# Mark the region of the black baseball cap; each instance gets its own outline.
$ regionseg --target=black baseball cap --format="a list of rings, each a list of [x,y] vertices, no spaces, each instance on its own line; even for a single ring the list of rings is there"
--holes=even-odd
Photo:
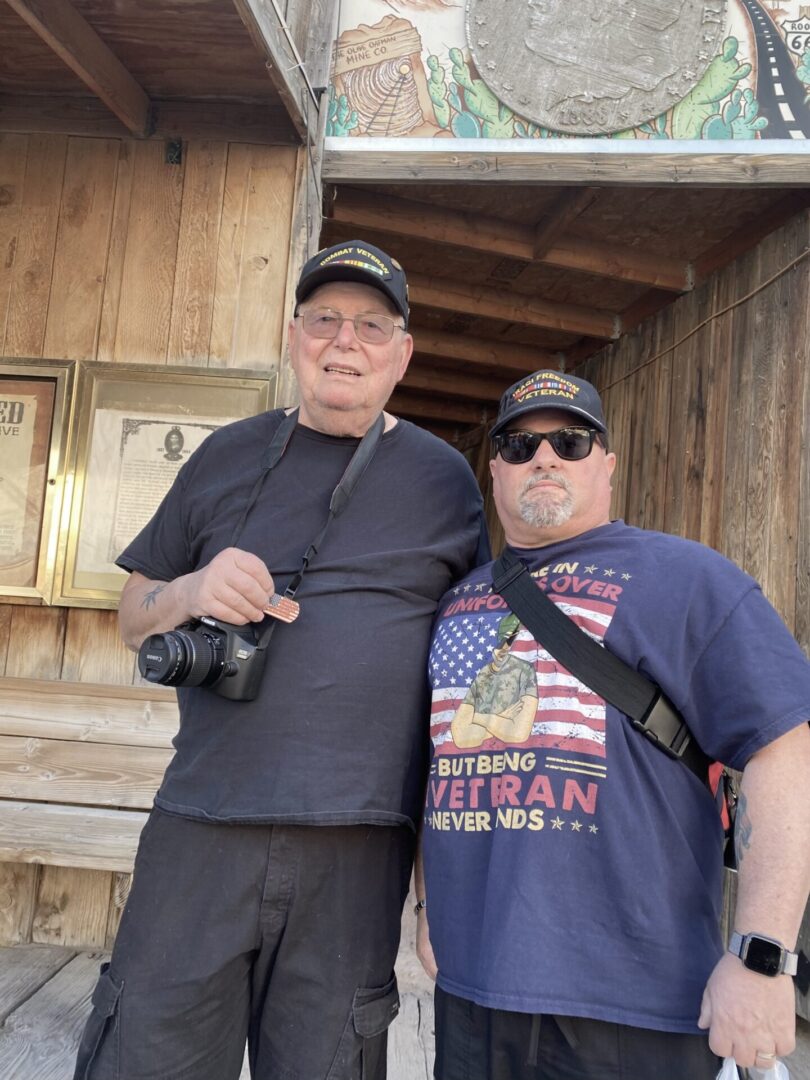
[[[510,386],[501,397],[497,419],[489,434],[492,439],[505,429],[511,421],[524,414],[547,408],[564,409],[581,417],[603,434],[607,431],[600,398],[594,386],[585,380],[553,370],[542,369]]]
[[[386,295],[403,317],[407,328],[409,315],[408,292],[405,274],[398,261],[374,245],[360,240],[353,240],[323,249],[306,262],[302,270],[295,292],[296,303],[300,304],[318,286],[331,281],[353,281],[374,287]]]

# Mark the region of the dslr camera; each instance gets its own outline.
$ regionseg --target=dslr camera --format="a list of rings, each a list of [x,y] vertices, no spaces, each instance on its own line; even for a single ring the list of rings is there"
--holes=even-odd
[[[251,624],[239,626],[205,616],[165,632],[149,635],[141,645],[138,654],[138,665],[141,674],[147,681],[167,686],[206,687],[225,698],[237,701],[250,701],[257,698],[267,656],[265,643],[259,640],[258,626]]]

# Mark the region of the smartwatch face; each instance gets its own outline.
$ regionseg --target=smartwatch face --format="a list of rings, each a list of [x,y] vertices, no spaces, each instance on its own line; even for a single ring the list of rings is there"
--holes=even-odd
[[[782,950],[777,944],[760,938],[749,939],[745,960],[745,965],[756,972],[766,975],[773,976],[779,974],[781,961]]]

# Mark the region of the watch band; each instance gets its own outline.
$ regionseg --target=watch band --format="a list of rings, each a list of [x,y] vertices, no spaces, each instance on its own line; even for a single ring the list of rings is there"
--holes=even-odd
[[[744,935],[734,931],[729,939],[728,951],[741,959],[744,965],[755,972],[768,976],[774,976],[779,974],[796,975],[798,966],[798,953],[789,951],[778,941],[769,937],[752,933]]]

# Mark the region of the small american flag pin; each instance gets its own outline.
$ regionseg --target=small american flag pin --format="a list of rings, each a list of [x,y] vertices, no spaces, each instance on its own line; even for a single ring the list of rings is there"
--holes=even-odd
[[[270,597],[267,606],[263,609],[265,613],[271,616],[287,623],[292,623],[298,616],[300,612],[300,605],[294,600],[281,594],[276,593]]]

